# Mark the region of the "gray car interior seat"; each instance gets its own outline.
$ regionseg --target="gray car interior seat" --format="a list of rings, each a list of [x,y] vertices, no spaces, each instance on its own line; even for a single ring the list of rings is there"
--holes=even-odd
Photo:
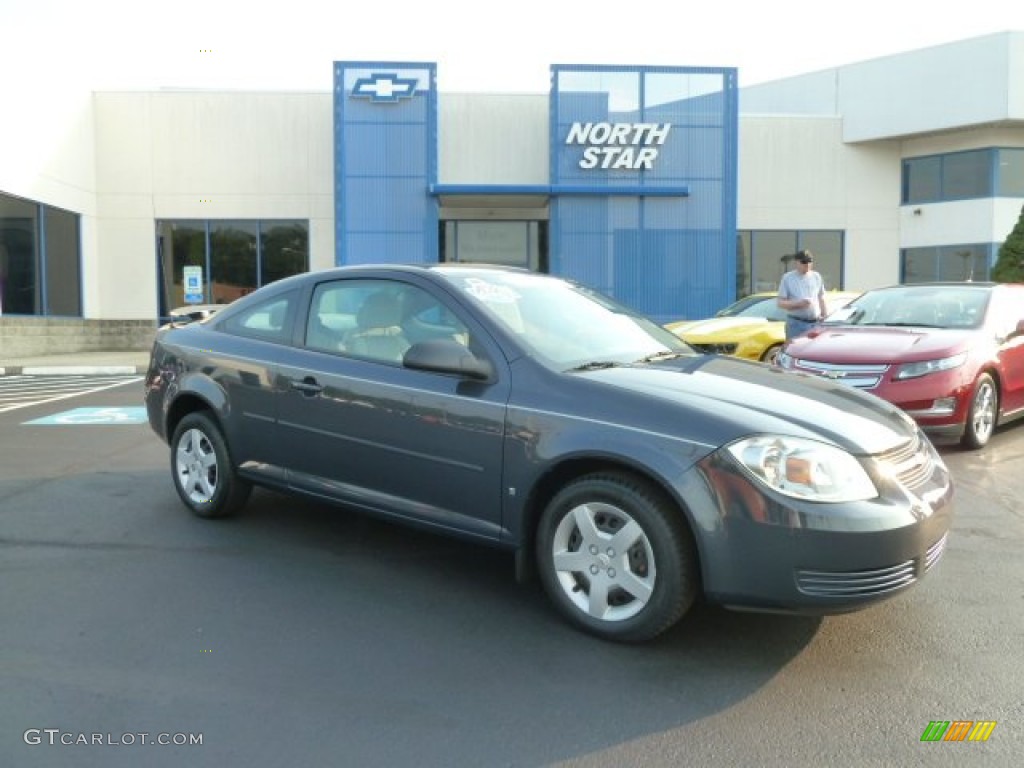
[[[401,362],[403,355],[410,345],[401,328],[402,310],[397,297],[384,291],[369,295],[356,314],[356,328],[348,332],[343,341],[344,349],[351,354],[392,362]]]

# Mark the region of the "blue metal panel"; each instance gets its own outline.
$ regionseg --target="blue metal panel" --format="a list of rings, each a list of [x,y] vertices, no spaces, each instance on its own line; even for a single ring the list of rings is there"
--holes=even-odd
[[[605,292],[659,320],[708,316],[735,299],[738,110],[736,70],[730,68],[573,66],[553,65],[550,119],[552,198],[549,260],[553,272],[577,280]]]
[[[552,185],[534,185],[436,184],[431,186],[430,193],[437,196],[446,195],[586,195],[606,197],[610,195],[633,196],[684,197],[689,195],[689,186],[667,186],[663,187],[631,185],[572,185],[568,184]]]
[[[438,203],[428,190],[436,183],[437,142],[436,64],[428,63],[370,62],[336,62],[334,66],[334,109],[336,265],[409,262],[426,263],[438,261]]]

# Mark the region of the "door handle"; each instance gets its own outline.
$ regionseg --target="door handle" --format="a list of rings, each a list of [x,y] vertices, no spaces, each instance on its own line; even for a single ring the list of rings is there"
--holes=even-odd
[[[320,393],[324,387],[317,383],[316,379],[310,375],[301,380],[291,379],[289,381],[290,387],[301,392],[305,396],[311,397]]]

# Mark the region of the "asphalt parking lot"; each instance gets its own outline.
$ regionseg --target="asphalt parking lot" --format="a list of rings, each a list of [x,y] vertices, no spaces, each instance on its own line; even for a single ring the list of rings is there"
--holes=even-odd
[[[982,452],[940,447],[957,481],[957,516],[944,560],[917,588],[877,607],[846,616],[817,619],[734,613],[702,606],[656,643],[635,647],[600,643],[564,625],[536,586],[515,583],[510,556],[388,525],[350,512],[257,490],[242,517],[204,522],[187,514],[170,484],[168,451],[141,421],[141,383],[131,382],[0,413],[0,766],[541,766],[767,766],[1018,765],[1024,742],[1024,557],[1024,424],[1002,429]],[[932,721],[995,722],[986,742],[921,741]]]

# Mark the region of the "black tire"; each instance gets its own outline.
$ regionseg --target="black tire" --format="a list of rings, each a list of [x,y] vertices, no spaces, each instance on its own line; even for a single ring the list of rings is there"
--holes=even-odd
[[[251,484],[238,477],[225,441],[218,426],[212,418],[200,411],[185,416],[176,427],[170,445],[170,458],[172,474],[177,492],[184,503],[194,514],[204,518],[221,518],[233,514],[245,504],[251,491]]]
[[[760,359],[761,361],[771,365],[775,365],[776,359],[782,347],[782,344],[776,344],[769,347],[762,355]]]
[[[991,437],[997,424],[999,408],[999,392],[991,376],[984,372],[979,377],[975,385],[967,415],[964,433],[961,439],[962,446],[971,449],[977,449],[986,445]]]
[[[656,636],[678,622],[694,602],[698,591],[698,567],[692,536],[682,514],[662,493],[645,481],[620,473],[597,473],[574,480],[554,496],[542,514],[536,537],[536,555],[540,577],[550,599],[568,620],[585,631],[604,639],[622,642],[643,642]],[[615,537],[625,535],[625,541],[617,542]]]

